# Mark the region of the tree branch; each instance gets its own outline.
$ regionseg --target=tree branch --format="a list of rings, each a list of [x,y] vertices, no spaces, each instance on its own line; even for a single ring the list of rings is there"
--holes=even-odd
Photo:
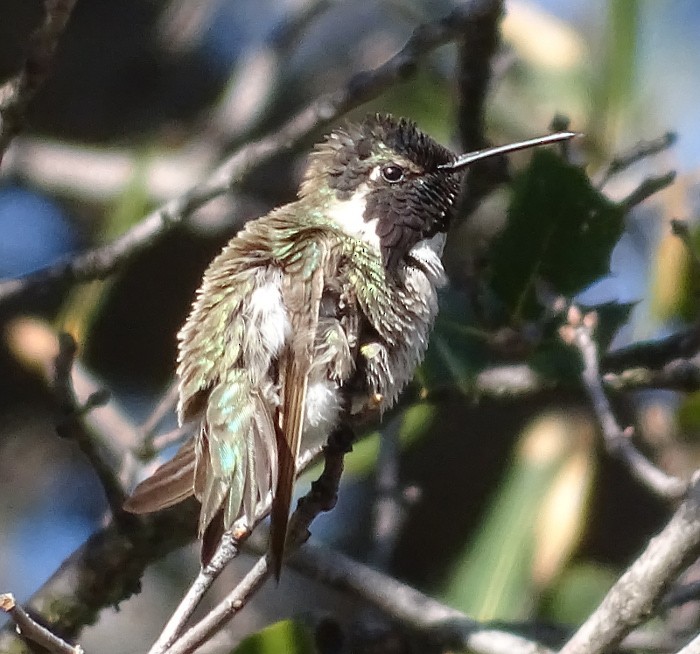
[[[700,554],[700,474],[696,474],[687,496],[662,532],[651,540],[645,550],[616,583],[600,605],[562,649],[560,654],[597,654],[611,649],[634,627],[652,615],[667,588],[683,569]]]
[[[547,654],[552,652],[542,645],[512,633],[480,623],[461,612],[446,606],[389,576],[326,547],[311,543],[307,543],[289,558],[289,565],[311,578],[318,580],[344,592],[348,592],[370,603],[391,618],[409,627],[426,633],[445,647],[469,650],[481,654]]]
[[[592,404],[593,409],[599,421],[608,451],[625,462],[634,476],[661,497],[668,499],[678,499],[684,495],[687,489],[687,483],[666,473],[657,467],[638,450],[632,442],[633,429],[630,427],[624,430],[619,426],[603,388],[599,373],[598,355],[597,346],[592,336],[595,318],[593,313],[583,317],[573,305],[569,311],[569,322],[561,328],[560,333],[564,341],[578,349],[584,364],[581,379]]]
[[[324,449],[324,468],[319,478],[313,483],[309,492],[299,500],[297,507],[290,520],[285,552],[290,553],[309,538],[309,528],[314,519],[322,512],[329,511],[335,506],[338,489],[343,470],[345,454],[350,451],[353,438],[352,430],[341,426],[331,434]],[[166,654],[190,654],[220,630],[250,599],[272,573],[273,568],[267,555],[261,557],[240,583],[211,611],[198,623],[187,631],[166,650]],[[155,654],[154,649],[148,654]]]
[[[73,646],[58,637],[32,619],[30,615],[19,605],[15,601],[13,594],[0,594],[0,611],[7,613],[16,625],[19,633],[21,637],[28,639],[56,654],[83,654],[83,650],[79,645]]]
[[[83,627],[95,622],[101,608],[117,604],[140,589],[140,580],[146,567],[174,550],[190,542],[195,538],[199,504],[193,500],[164,511],[146,516],[125,516],[121,522],[112,524],[94,534],[75,552],[71,555],[31,599],[26,606],[55,634],[67,640],[75,639]],[[10,627],[6,626],[0,632],[0,652],[29,654],[30,650]]]
[[[467,25],[500,10],[500,0],[472,0],[459,6],[444,18],[418,27],[401,50],[378,68],[355,74],[343,88],[319,97],[272,134],[241,148],[217,168],[208,179],[194,186],[184,194],[168,202],[146,216],[137,224],[113,241],[57,263],[20,279],[7,279],[0,282],[0,304],[19,297],[31,291],[61,288],[76,282],[105,277],[138,253],[149,247],[175,226],[184,222],[202,205],[236,187],[255,169],[281,152],[297,146],[314,133],[354,108],[376,97],[389,87],[414,75],[420,59],[434,49],[461,36]]]
[[[271,497],[259,505],[252,525],[248,525],[245,520],[241,519],[235,523],[231,531],[225,533],[214,555],[208,565],[200,571],[198,575],[165,626],[157,640],[151,648],[148,654],[162,654],[173,644],[192,615],[206,593],[223,570],[239,553],[242,545],[261,521],[269,515],[271,507]],[[315,463],[321,453],[321,447],[316,447],[303,452],[297,461],[297,475],[303,474],[309,467]]]
[[[73,387],[71,374],[78,346],[70,335],[63,333],[59,335],[59,352],[55,360],[55,373],[53,383],[53,390],[63,418],[55,427],[59,435],[75,442],[86,457],[97,475],[114,518],[120,521],[125,514],[122,505],[127,497],[119,479],[111,465],[104,457],[97,443],[83,421],[83,416],[95,407],[105,404],[109,398],[105,392],[99,390],[92,393],[83,406],[78,403]]]
[[[27,107],[44,81],[50,73],[53,63],[58,41],[67,23],[75,4],[76,0],[44,0],[45,15],[42,24],[34,30],[30,37],[27,56],[21,71],[17,77],[0,88],[0,164],[11,141],[24,127]]]

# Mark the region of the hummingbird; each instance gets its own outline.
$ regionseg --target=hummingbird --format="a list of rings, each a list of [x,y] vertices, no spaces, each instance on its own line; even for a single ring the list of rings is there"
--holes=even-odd
[[[202,566],[210,560],[222,535],[241,517],[252,527],[257,506],[272,496],[270,556],[279,579],[300,446],[323,442],[335,429],[380,415],[393,406],[424,356],[438,307],[438,289],[447,283],[441,257],[464,172],[472,163],[495,155],[572,138],[573,132],[563,132],[458,156],[419,130],[414,122],[378,114],[333,131],[312,151],[296,200],[246,224],[207,268],[189,316],[178,335],[179,423],[198,422],[197,434],[171,459],[137,487],[124,508],[138,514],[165,508],[194,495],[201,504],[199,523]]]

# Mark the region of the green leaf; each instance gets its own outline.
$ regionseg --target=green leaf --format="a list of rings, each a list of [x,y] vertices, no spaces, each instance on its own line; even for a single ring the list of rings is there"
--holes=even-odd
[[[491,502],[481,526],[463,552],[451,574],[443,596],[448,603],[480,620],[504,619],[509,620],[526,619],[530,614],[536,600],[532,577],[532,565],[537,546],[537,526],[546,498],[564,465],[576,452],[567,415],[554,413],[545,415],[533,422],[521,437],[512,463],[496,495]]]
[[[582,169],[566,162],[552,152],[541,150],[533,155],[530,166],[515,179],[507,226],[493,244],[491,260],[491,286],[515,321],[536,317],[539,311],[535,295],[535,284],[538,279],[544,280],[555,292],[568,296],[575,294],[608,272],[611,252],[622,232],[624,214],[621,208],[608,200],[593,187]]]
[[[281,652],[288,654],[315,654],[314,640],[309,628],[301,622],[292,620],[284,620],[271,625],[243,640],[230,654],[277,654]]]
[[[605,567],[598,563],[588,562],[582,562],[565,570],[558,582],[541,607],[543,616],[555,622],[567,624],[580,624],[598,606],[616,580],[617,574],[611,569]]]

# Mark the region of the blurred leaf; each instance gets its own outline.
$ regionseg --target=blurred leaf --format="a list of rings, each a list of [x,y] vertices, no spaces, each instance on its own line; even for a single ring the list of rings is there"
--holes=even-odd
[[[599,57],[594,68],[596,75],[591,95],[593,103],[590,109],[590,118],[587,133],[600,144],[615,143],[625,118],[629,116],[629,109],[635,89],[637,50],[640,19],[640,0],[626,0],[622,2],[607,2],[607,18],[604,29],[602,46],[598,49]]]
[[[547,588],[558,575],[578,544],[585,522],[588,507],[587,502],[595,471],[595,458],[593,454],[596,441],[596,431],[593,423],[588,417],[571,415],[572,450],[564,462],[543,498],[535,530],[535,549],[532,564],[532,580],[541,589]]]
[[[586,562],[570,567],[562,573],[558,583],[543,604],[542,609],[543,616],[557,623],[572,624],[579,624],[592,613],[612,586],[617,577],[614,571],[596,563]]]
[[[532,565],[538,543],[537,524],[549,493],[572,456],[577,456],[575,431],[572,438],[572,424],[567,414],[548,414],[533,422],[521,437],[512,463],[496,496],[490,505],[481,527],[458,561],[443,594],[447,602],[480,620],[504,619],[516,620],[528,617],[534,604],[535,598],[532,577]]]
[[[277,654],[281,652],[288,654],[312,654],[316,652],[313,636],[310,632],[309,628],[300,622],[292,620],[283,620],[267,627],[243,640],[230,654]]]
[[[608,272],[610,255],[623,230],[623,211],[596,190],[582,169],[566,162],[552,152],[542,150],[534,153],[530,166],[515,179],[507,226],[493,244],[491,251],[491,285],[515,321],[536,316],[539,312],[535,294],[535,282],[539,279],[546,281],[556,293],[571,296]]]

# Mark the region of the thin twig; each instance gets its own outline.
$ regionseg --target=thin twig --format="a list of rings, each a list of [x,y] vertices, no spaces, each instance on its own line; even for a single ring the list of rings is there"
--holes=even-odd
[[[225,193],[236,187],[261,165],[281,152],[297,146],[314,133],[354,108],[376,97],[389,87],[414,75],[420,60],[430,51],[461,36],[466,25],[500,9],[500,0],[472,0],[459,6],[444,18],[418,27],[401,50],[378,68],[354,75],[343,88],[319,97],[272,134],[243,147],[226,160],[204,181],[150,213],[121,236],[109,243],[64,260],[22,278],[0,280],[0,304],[32,291],[105,277],[132,257],[152,245],[175,226],[187,220],[194,211],[212,199]]]
[[[309,538],[309,526],[321,512],[329,511],[336,505],[338,489],[343,470],[345,454],[351,449],[353,434],[351,429],[341,426],[332,433],[323,449],[324,455],[324,468],[318,479],[313,483],[309,492],[299,500],[297,507],[290,520],[286,546],[286,552],[291,553]],[[248,601],[272,573],[273,568],[267,555],[261,557],[240,583],[208,614],[198,623],[187,631],[166,650],[167,654],[190,654],[222,628]]]
[[[255,517],[252,525],[247,524],[247,520],[242,519],[236,522],[231,530],[225,533],[214,555],[208,565],[201,570],[165,626],[157,640],[151,648],[148,654],[162,654],[173,644],[205,594],[223,570],[238,554],[242,545],[261,521],[268,517],[271,507],[271,498],[268,497],[266,501],[258,505]],[[301,475],[316,462],[322,450],[320,446],[306,450],[300,455],[297,465],[297,474]]]
[[[289,558],[289,565],[309,577],[330,585],[338,590],[350,593],[368,602],[391,618],[413,629],[429,634],[439,643],[448,647],[462,649],[484,654],[546,654],[551,651],[540,644],[501,629],[492,628],[487,624],[480,623],[461,612],[445,605],[394,578],[328,548],[308,542]]]
[[[684,495],[688,487],[687,483],[666,473],[657,467],[634,446],[631,439],[633,432],[631,427],[624,430],[618,424],[602,385],[599,369],[597,345],[592,337],[593,321],[590,314],[582,319],[577,315],[577,310],[572,308],[569,316],[575,315],[561,330],[562,339],[577,348],[581,355],[584,366],[581,377],[585,389],[591,401],[593,409],[599,421],[608,451],[625,462],[634,476],[661,497],[668,499],[679,499]]]
[[[657,369],[676,359],[694,357],[700,350],[700,324],[699,324],[657,340],[638,342],[604,355],[601,361],[601,368],[606,372],[620,372],[630,368],[641,367]]]
[[[73,646],[57,636],[35,621],[31,617],[16,601],[12,594],[0,594],[0,611],[7,613],[17,626],[17,630],[20,635],[56,654],[83,654],[83,649],[78,645]]]
[[[102,486],[114,519],[121,519],[124,514],[123,505],[126,495],[119,479],[110,463],[106,461],[92,435],[83,422],[83,416],[93,408],[108,402],[108,396],[102,391],[95,391],[82,406],[78,402],[73,388],[71,373],[77,351],[77,345],[70,335],[63,333],[59,335],[59,352],[55,360],[55,372],[53,388],[63,419],[56,427],[60,436],[69,438],[77,444],[92,466]]]
[[[44,17],[41,25],[34,30],[30,37],[26,59],[19,75],[0,89],[0,163],[12,139],[23,129],[26,118],[27,107],[50,72],[52,67],[59,38],[64,30],[75,4],[76,0],[44,0]]]
[[[648,198],[671,185],[674,181],[676,176],[676,172],[672,171],[663,175],[657,176],[652,176],[645,179],[626,197],[619,202],[620,207],[625,214]]]
[[[659,137],[649,140],[641,140],[630,149],[615,156],[608,164],[600,176],[595,185],[600,190],[612,177],[625,170],[634,164],[646,158],[657,154],[669,148],[675,144],[677,137],[675,133],[667,132]]]
[[[688,564],[700,554],[700,474],[696,473],[688,494],[662,532],[651,540],[645,550],[614,585],[600,605],[562,649],[560,654],[596,654],[611,650],[634,627],[651,616],[669,585]]]

